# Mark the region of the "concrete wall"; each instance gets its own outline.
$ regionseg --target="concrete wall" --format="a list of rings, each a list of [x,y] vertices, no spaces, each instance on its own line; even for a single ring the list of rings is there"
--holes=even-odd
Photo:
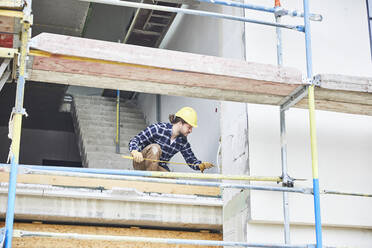
[[[43,159],[50,160],[54,160],[74,162],[81,162],[79,151],[77,146],[75,134],[71,132],[49,130],[29,129],[22,129],[21,138],[20,159],[20,163],[35,165],[42,165]],[[0,127],[0,152],[1,150],[0,158],[1,163],[5,163],[8,155],[10,142],[7,136],[8,132],[8,127]]]
[[[228,102],[221,102],[222,173],[277,176],[281,174],[279,134],[279,111],[277,107]],[[323,22],[312,22],[313,57],[314,73],[332,73],[365,76],[372,76],[366,4],[364,0],[352,1],[328,1],[312,0],[311,5],[311,12],[323,14]],[[371,117],[336,113],[317,110],[317,124],[321,188],[371,193],[371,183],[368,178],[371,159],[368,152],[372,146],[372,134],[370,130]],[[252,24],[242,25],[236,22],[190,16],[178,16],[162,46],[169,49],[219,56],[245,59],[256,62],[276,64],[276,41],[275,28]],[[224,240],[283,243],[282,212],[281,193],[224,190]],[[322,214],[324,230],[323,235],[325,244],[362,247],[369,247],[372,242],[372,220],[367,212],[372,206],[372,201],[366,198],[335,196],[324,196],[321,200]],[[296,186],[312,186],[308,110],[291,109],[287,113],[288,151],[288,164],[290,176],[309,179],[309,182],[296,184]],[[310,196],[290,194],[290,207],[292,243],[315,243],[313,208],[313,202]],[[283,30],[283,65],[295,67],[306,73],[305,47],[304,34],[288,30]],[[242,15],[241,10],[218,7],[210,7],[202,4],[196,8],[238,15]],[[274,21],[273,15],[246,10],[245,17]],[[288,1],[281,1],[283,6],[292,9],[302,9],[302,1]],[[298,18],[283,17],[282,23],[302,24],[302,20]],[[248,3],[260,5],[272,6],[273,0],[255,0]],[[209,127],[207,132],[212,132],[213,127]],[[194,101],[200,105],[199,100]]]

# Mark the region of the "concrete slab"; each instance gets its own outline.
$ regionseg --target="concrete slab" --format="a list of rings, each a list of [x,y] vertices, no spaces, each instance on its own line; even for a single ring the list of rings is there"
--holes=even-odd
[[[56,221],[82,223],[133,225],[165,227],[222,230],[222,201],[218,198],[190,196],[149,194],[140,193],[128,188],[118,188],[110,190],[84,189],[78,189],[58,187],[43,185],[33,185],[19,184],[17,187],[17,198],[15,210],[15,219],[21,219],[47,221]],[[7,183],[0,184],[0,216],[4,217],[6,212],[7,190],[8,192]]]

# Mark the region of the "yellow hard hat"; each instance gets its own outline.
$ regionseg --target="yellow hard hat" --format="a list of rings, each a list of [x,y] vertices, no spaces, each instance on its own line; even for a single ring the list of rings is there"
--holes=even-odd
[[[175,115],[176,117],[180,117],[181,118],[193,127],[197,127],[197,115],[196,111],[193,108],[189,107],[182,107]]]

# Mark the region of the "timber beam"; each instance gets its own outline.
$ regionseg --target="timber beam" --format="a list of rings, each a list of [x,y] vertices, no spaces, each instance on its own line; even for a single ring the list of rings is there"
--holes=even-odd
[[[31,47],[37,50],[30,53],[34,55],[29,75],[29,80],[43,82],[122,90],[158,94],[172,95],[263,104],[278,105],[300,85],[304,85],[301,72],[296,69],[203,55],[145,47],[44,33],[31,39]],[[371,79],[367,78],[343,77],[336,77],[321,75],[320,86],[316,90],[317,109],[367,115],[372,115],[372,108]],[[303,100],[296,104],[294,107],[307,108],[307,102]],[[341,83],[337,83],[341,79],[345,80]],[[350,84],[354,84],[350,90]]]

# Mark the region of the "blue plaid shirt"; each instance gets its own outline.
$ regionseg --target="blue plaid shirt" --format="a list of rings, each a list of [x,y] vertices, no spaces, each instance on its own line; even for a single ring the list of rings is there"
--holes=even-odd
[[[179,135],[171,144],[172,126],[174,126],[170,123],[157,123],[149,126],[144,130],[130,140],[129,145],[129,151],[136,150],[141,151],[147,146],[151,144],[157,144],[161,146],[162,152],[160,160],[165,161],[169,161],[176,153],[180,151],[184,158],[187,163],[196,165],[202,162],[196,158],[186,137]],[[158,164],[169,171],[169,169],[166,163],[160,163]],[[200,170],[198,166],[189,165],[189,167],[195,170]]]

